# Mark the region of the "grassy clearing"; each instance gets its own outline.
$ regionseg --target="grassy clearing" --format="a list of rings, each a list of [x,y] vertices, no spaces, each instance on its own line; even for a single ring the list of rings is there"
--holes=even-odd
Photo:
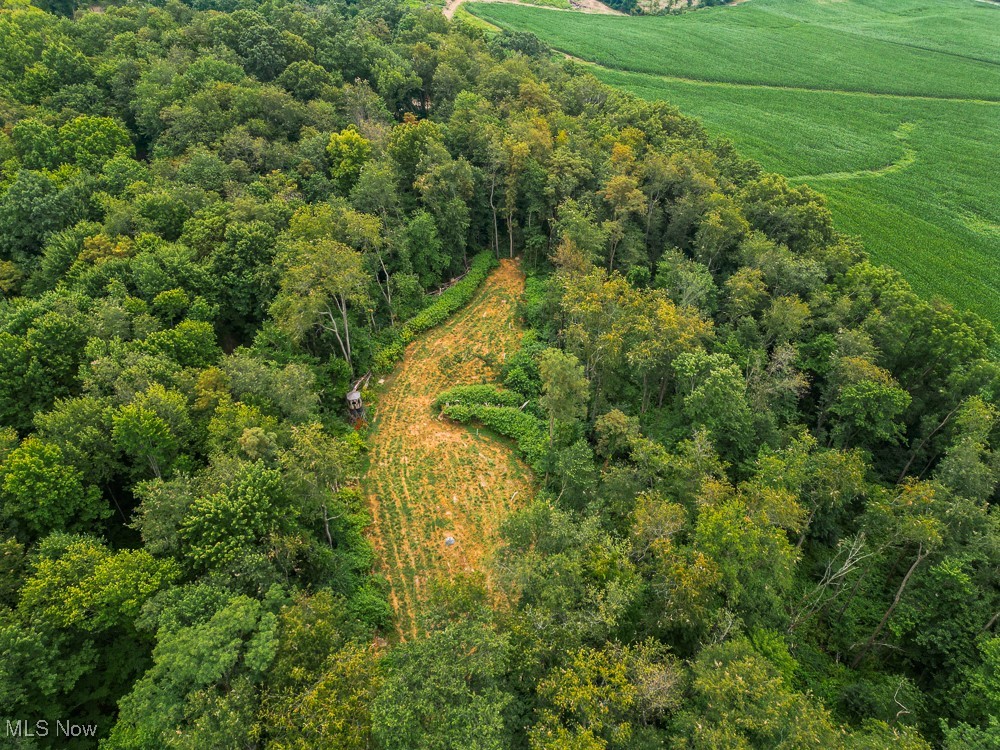
[[[388,581],[399,636],[407,637],[417,633],[417,612],[431,579],[461,571],[480,571],[480,562],[495,540],[499,523],[512,508],[527,498],[533,479],[530,471],[506,445],[478,432],[437,417],[431,409],[436,396],[453,385],[482,383],[494,376],[494,369],[518,347],[520,331],[515,321],[516,301],[523,291],[524,279],[514,261],[502,261],[502,266],[491,275],[471,302],[447,322],[415,340],[407,349],[404,360],[382,391],[370,450],[370,465],[365,482],[373,517],[372,534],[383,574]],[[444,543],[449,535],[457,541],[453,547]]]
[[[921,294],[940,295],[1000,323],[1000,166],[1000,19],[1000,9],[967,0],[940,0],[931,6],[918,0],[894,0],[893,4],[868,0],[755,0],[740,6],[702,10],[679,17],[627,19],[552,19],[552,15],[520,8],[472,5],[474,12],[501,26],[532,30],[552,45],[577,57],[602,63],[591,68],[601,80],[651,99],[667,99],[704,122],[711,132],[727,137],[769,169],[806,182],[826,194],[840,229],[860,235],[874,258],[900,270]]]

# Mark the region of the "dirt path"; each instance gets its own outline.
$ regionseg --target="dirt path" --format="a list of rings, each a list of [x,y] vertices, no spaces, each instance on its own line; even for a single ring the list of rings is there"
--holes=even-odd
[[[402,362],[380,395],[374,434],[370,438],[370,467],[364,482],[373,519],[371,534],[379,561],[379,571],[388,579],[398,634],[404,638],[417,633],[415,614],[432,578],[457,572],[478,570],[483,556],[495,541],[501,519],[529,496],[532,480],[530,470],[505,445],[472,429],[437,419],[430,410],[435,396],[453,385],[483,382],[496,375],[482,358],[498,366],[518,348],[521,332],[515,321],[516,302],[524,288],[524,277],[514,261],[504,260],[469,304],[445,323],[410,343]],[[450,535],[456,542],[449,547],[445,541]]]
[[[516,0],[472,0],[476,2],[505,2],[510,4],[523,5],[551,10],[613,15],[626,15],[614,9],[596,0],[569,0],[573,8],[554,8]],[[446,18],[451,19],[457,10],[466,0],[448,0],[443,12]]]

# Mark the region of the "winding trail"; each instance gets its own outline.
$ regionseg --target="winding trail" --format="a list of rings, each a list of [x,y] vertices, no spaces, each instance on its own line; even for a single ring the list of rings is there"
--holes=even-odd
[[[398,637],[405,639],[418,633],[419,608],[432,578],[480,570],[481,561],[495,543],[500,522],[529,496],[534,477],[506,444],[467,427],[440,420],[431,412],[434,398],[453,385],[484,382],[494,377],[505,359],[518,349],[521,333],[516,321],[516,304],[524,289],[524,277],[515,261],[504,259],[469,303],[442,325],[427,332],[409,345],[402,362],[380,392],[374,430],[370,440],[370,464],[364,483],[373,522],[370,533],[378,557],[377,569],[388,581]],[[452,546],[445,543],[449,536],[456,540]]]

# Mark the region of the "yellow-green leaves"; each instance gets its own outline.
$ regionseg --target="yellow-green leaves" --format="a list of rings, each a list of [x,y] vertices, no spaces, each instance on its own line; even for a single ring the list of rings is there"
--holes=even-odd
[[[362,167],[371,159],[371,144],[352,126],[338,133],[331,134],[327,149],[327,154],[329,159],[331,175],[338,183],[341,189],[346,193],[353,186],[361,172]]]
[[[77,628],[92,632],[98,632],[115,626],[131,628],[142,607],[153,595],[174,583],[180,576],[179,566],[171,560],[157,560],[144,550],[127,550],[113,552],[96,540],[84,537],[69,537],[62,541],[57,536],[42,545],[47,552],[36,560],[21,592],[19,611],[27,616],[42,618],[53,626]]]
[[[56,445],[36,437],[28,437],[20,446],[9,453],[0,465],[0,505],[4,519],[13,525],[19,536],[36,538],[50,531],[71,529],[84,530],[100,519],[109,516],[112,510],[103,502],[98,488],[86,483],[83,473],[65,463],[61,449]]]

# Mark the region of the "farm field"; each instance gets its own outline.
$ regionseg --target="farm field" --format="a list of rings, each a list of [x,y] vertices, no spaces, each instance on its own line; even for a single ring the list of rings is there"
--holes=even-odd
[[[467,427],[436,418],[431,409],[435,396],[453,385],[484,382],[496,373],[491,370],[519,347],[520,332],[515,319],[516,302],[523,290],[524,279],[515,261],[505,260],[491,275],[471,302],[445,323],[415,340],[407,349],[403,361],[380,393],[377,417],[370,441],[370,466],[364,482],[373,518],[372,534],[383,574],[388,581],[398,634],[404,638],[417,633],[417,611],[431,579],[462,571],[478,571],[504,516],[529,495],[533,481],[530,470],[500,441]],[[452,547],[444,544],[448,535],[456,540]]]
[[[711,133],[731,139],[743,152],[772,170],[809,184],[826,195],[840,229],[861,236],[874,259],[899,269],[920,293],[943,296],[1000,324],[1000,165],[1000,8],[972,0],[942,0],[931,5],[917,0],[824,2],[820,0],[754,0],[748,3],[667,17],[596,18],[496,5],[469,5],[476,16],[502,27],[532,31],[555,48],[590,63],[597,78],[646,98],[667,100],[704,122]]]

